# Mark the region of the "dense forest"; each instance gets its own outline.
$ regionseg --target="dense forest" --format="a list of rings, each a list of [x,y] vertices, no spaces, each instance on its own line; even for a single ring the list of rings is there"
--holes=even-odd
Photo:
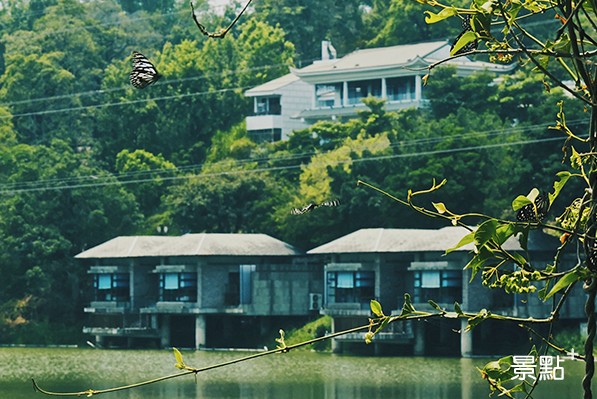
[[[278,143],[254,143],[247,135],[243,123],[253,106],[242,93],[252,87],[287,73],[290,67],[306,66],[319,56],[321,39],[330,39],[341,56],[355,49],[456,37],[461,27],[447,23],[430,28],[424,21],[424,6],[411,0],[257,0],[224,39],[208,39],[196,29],[187,0],[139,1],[18,0],[0,3],[0,250],[0,343],[63,343],[77,341],[88,282],[84,268],[72,258],[76,253],[119,235],[154,234],[164,225],[172,235],[190,232],[258,232],[270,234],[305,250],[363,227],[440,227],[435,220],[426,219],[382,196],[356,185],[359,178],[402,197],[411,188],[428,188],[433,178],[449,180],[437,195],[454,211],[474,210],[512,219],[511,200],[535,187],[549,189],[561,165],[563,136],[548,127],[555,124],[558,101],[563,100],[569,126],[587,125],[586,115],[557,89],[546,90],[543,80],[522,63],[514,74],[495,82],[489,74],[457,79],[450,68],[434,69],[423,92],[430,105],[424,109],[386,112],[382,100],[366,99],[368,110],[352,120],[323,121]],[[151,58],[164,78],[143,91],[128,84],[132,52],[136,50]],[[215,7],[199,0],[193,3],[198,17],[210,32],[227,26],[244,4]],[[289,212],[293,207],[328,199],[338,199],[341,205],[296,217]],[[551,31],[538,23],[536,35]]]

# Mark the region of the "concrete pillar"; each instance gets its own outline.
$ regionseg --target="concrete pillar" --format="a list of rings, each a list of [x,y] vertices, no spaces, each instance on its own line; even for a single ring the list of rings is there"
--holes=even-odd
[[[170,316],[168,315],[161,315],[160,332],[160,346],[164,348],[170,347],[171,346],[170,339]]]
[[[414,343],[413,354],[416,356],[425,356],[425,325],[423,322],[413,323],[415,344]]]
[[[466,358],[467,357],[471,357],[473,354],[473,340],[472,331],[465,332],[467,325],[467,320],[462,318],[461,323],[460,333],[461,349],[461,356]]]
[[[341,353],[341,343],[340,343],[334,338],[332,338],[331,343],[331,348],[333,353]],[[335,319],[333,318],[332,317],[331,326],[332,333],[336,333]]]
[[[422,80],[420,75],[416,75],[415,78],[415,101],[421,101],[422,99]]]
[[[197,315],[195,322],[195,349],[199,349],[206,346],[206,320],[205,315]]]
[[[383,348],[384,349],[382,344],[377,343],[373,343],[374,347],[374,354],[377,356],[385,355],[384,354]]]

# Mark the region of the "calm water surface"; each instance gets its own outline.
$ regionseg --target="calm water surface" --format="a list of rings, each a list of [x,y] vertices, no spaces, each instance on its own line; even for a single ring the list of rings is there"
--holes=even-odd
[[[291,352],[256,359],[199,374],[196,381],[193,376],[186,376],[127,391],[106,394],[98,396],[107,399],[137,398],[150,399],[200,398],[204,399],[227,398],[255,399],[259,398],[292,399],[385,399],[397,398],[418,399],[471,399],[488,398],[489,390],[476,369],[492,359],[416,358],[408,357],[357,357],[305,352]],[[14,348],[0,348],[0,399],[46,398],[32,390],[31,377],[43,388],[54,391],[82,391],[90,388],[103,389],[176,373],[172,351]],[[565,371],[565,381],[545,381],[533,397],[540,399],[583,398],[580,382],[585,364],[566,360],[563,364]],[[203,367],[246,356],[243,352],[218,352],[183,352],[186,363],[195,367]]]

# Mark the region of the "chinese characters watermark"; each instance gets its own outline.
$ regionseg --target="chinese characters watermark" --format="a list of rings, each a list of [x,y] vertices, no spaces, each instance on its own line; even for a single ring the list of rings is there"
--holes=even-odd
[[[549,380],[564,380],[564,370],[562,363],[567,359],[573,360],[576,354],[573,349],[571,352],[567,352],[565,357],[546,355],[535,356],[531,355],[525,355],[513,356],[512,370],[514,374],[513,379],[524,380],[528,379],[535,380],[539,379],[540,381]]]

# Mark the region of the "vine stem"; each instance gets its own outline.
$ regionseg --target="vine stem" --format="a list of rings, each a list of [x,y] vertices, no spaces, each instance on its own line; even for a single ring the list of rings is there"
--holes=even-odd
[[[587,316],[587,332],[588,334],[585,343],[585,375],[582,382],[584,393],[584,399],[592,399],[591,382],[594,372],[594,366],[593,343],[596,333],[595,304],[595,300],[597,292],[597,279],[594,275],[590,280],[585,283],[584,288],[588,295],[585,305],[585,312]]]
[[[49,396],[78,397],[85,396],[89,397],[97,395],[136,388],[187,375],[196,375],[202,372],[235,364],[278,353],[286,353],[294,349],[321,341],[330,339],[348,334],[367,330],[371,331],[372,328],[381,326],[387,318],[387,324],[399,321],[416,320],[435,318],[457,319],[462,318],[470,320],[477,316],[477,314],[465,312],[459,313],[442,310],[437,312],[414,311],[396,316],[386,316],[376,319],[371,319],[369,324],[360,326],[350,329],[341,331],[291,345],[284,345],[275,349],[200,368],[185,366],[185,370],[181,372],[144,381],[132,384],[100,390],[90,389],[74,392],[54,392],[41,388],[33,378],[32,381],[34,390],[41,393]],[[485,319],[505,320],[513,322],[535,324],[551,323],[554,319],[553,312],[548,318],[521,318],[489,313],[485,315]]]

